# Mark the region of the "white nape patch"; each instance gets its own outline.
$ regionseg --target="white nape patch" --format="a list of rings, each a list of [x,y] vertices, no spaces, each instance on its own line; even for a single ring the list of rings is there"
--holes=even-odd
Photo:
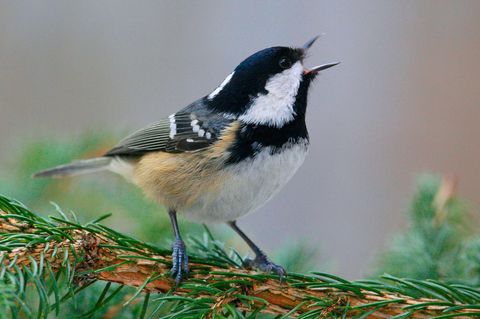
[[[198,125],[193,125],[192,129],[194,133],[195,131],[195,133],[199,132],[200,128],[200,126]]]
[[[178,211],[188,218],[202,222],[213,223],[232,221],[257,209],[266,203],[286,184],[302,164],[306,156],[308,147],[308,141],[304,140],[293,144],[288,142],[279,153],[271,154],[271,147],[265,147],[258,152],[256,156],[236,164],[230,165],[223,169],[222,183],[218,189],[211,193],[203,193],[194,205],[186,210]]]
[[[130,161],[117,156],[110,161],[110,163],[107,170],[109,170],[120,175],[129,181],[132,181],[133,176],[134,164]]]
[[[234,72],[233,72],[229,74],[224,80],[213,92],[208,95],[208,99],[210,100],[214,98],[224,87],[224,86],[228,84],[234,74]]]
[[[198,136],[201,137],[203,137],[205,134],[205,130],[201,129],[198,131]]]
[[[300,83],[304,69],[301,62],[296,62],[292,67],[282,72],[271,77],[266,84],[265,89],[268,90],[268,94],[258,96],[254,98],[251,105],[245,113],[238,118],[245,123],[268,125],[275,127],[280,127],[284,124],[294,119],[295,114],[293,107]]]
[[[211,133],[210,132],[206,132],[205,138],[206,137],[207,139],[211,139]]]
[[[176,128],[175,117],[175,113],[169,116],[170,124],[170,131],[169,135],[170,139],[173,139],[176,134]]]

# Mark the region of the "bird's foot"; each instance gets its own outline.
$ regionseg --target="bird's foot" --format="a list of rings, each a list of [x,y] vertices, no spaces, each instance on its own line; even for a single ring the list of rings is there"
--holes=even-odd
[[[276,274],[280,277],[280,281],[283,281],[287,273],[283,267],[272,262],[269,259],[265,254],[260,254],[262,255],[257,255],[255,259],[245,259],[244,264],[247,268],[255,268],[261,271],[268,273],[272,273],[272,272]]]
[[[172,263],[171,274],[175,279],[176,287],[178,287],[185,275],[185,278],[188,274],[189,269],[188,264],[188,257],[185,244],[181,239],[177,239],[173,244],[172,259]]]

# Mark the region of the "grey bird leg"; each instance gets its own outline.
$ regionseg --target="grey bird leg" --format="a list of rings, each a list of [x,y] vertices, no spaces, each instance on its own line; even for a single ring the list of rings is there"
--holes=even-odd
[[[171,273],[175,278],[176,286],[178,287],[183,278],[183,274],[188,275],[189,268],[188,267],[188,256],[186,251],[186,247],[181,237],[177,221],[176,211],[170,208],[169,214],[174,232],[175,236],[175,241],[173,245],[172,258],[172,264]]]
[[[285,269],[281,266],[271,262],[267,256],[249,237],[237,226],[236,221],[232,221],[227,223],[248,245],[252,249],[256,256],[253,260],[247,258],[244,262],[244,265],[251,268],[255,268],[268,273],[273,272],[280,276],[280,280],[283,280],[286,273]]]

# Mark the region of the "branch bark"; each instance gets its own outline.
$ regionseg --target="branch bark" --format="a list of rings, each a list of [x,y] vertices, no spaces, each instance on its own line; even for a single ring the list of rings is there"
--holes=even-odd
[[[293,283],[281,283],[275,279],[256,279],[246,275],[256,274],[254,271],[239,269],[232,267],[223,268],[211,265],[207,262],[196,262],[190,263],[191,271],[190,278],[207,284],[228,280],[235,292],[266,300],[266,306],[258,300],[249,305],[238,301],[235,293],[218,297],[206,294],[205,296],[217,298],[212,306],[212,314],[226,304],[231,303],[242,309],[247,311],[264,306],[262,312],[273,314],[284,314],[290,311],[292,317],[314,310],[318,300],[329,301],[321,308],[320,317],[325,318],[333,314],[340,314],[346,305],[357,308],[349,310],[347,318],[351,318],[370,309],[374,310],[367,318],[388,318],[405,312],[404,307],[439,301],[431,299],[415,299],[407,296],[386,292],[379,294],[364,290],[357,294],[332,288],[310,288],[302,286],[301,282]],[[145,250],[140,253],[134,253],[117,248],[118,243],[104,235],[79,229],[69,231],[73,241],[68,239],[58,242],[41,243],[33,247],[20,247],[8,252],[2,252],[5,265],[15,259],[18,266],[29,266],[32,258],[38,261],[43,251],[43,259],[48,261],[55,272],[62,267],[62,251],[72,248],[77,256],[83,256],[82,261],[76,264],[76,270],[79,274],[91,271],[88,275],[80,275],[76,282],[81,285],[90,280],[99,280],[137,287],[141,286],[151,278],[156,278],[147,283],[143,290],[150,292],[166,292],[171,290],[176,283],[169,277],[170,255],[155,255],[152,251]],[[35,232],[35,229],[30,229],[28,224],[11,218],[0,218],[0,233],[21,232],[27,233]],[[428,306],[422,310],[414,312],[409,318],[428,318],[441,315],[446,306]],[[475,313],[465,310],[457,310],[458,318],[465,318]],[[189,288],[180,287],[174,293],[178,295],[189,295]],[[235,279],[249,280],[250,285],[240,285],[235,283]],[[70,253],[69,258],[73,263],[74,255]],[[386,306],[379,307],[384,301]]]

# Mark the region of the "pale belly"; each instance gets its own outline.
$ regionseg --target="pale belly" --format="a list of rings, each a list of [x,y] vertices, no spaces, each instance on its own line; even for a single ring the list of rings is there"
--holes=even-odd
[[[281,152],[270,155],[270,149],[263,150],[253,158],[240,163],[229,166],[225,169],[222,185],[215,192],[202,194],[193,205],[179,213],[192,220],[209,223],[232,221],[257,209],[263,205],[275,195],[289,180],[303,163],[307,153],[308,142],[286,146]]]

